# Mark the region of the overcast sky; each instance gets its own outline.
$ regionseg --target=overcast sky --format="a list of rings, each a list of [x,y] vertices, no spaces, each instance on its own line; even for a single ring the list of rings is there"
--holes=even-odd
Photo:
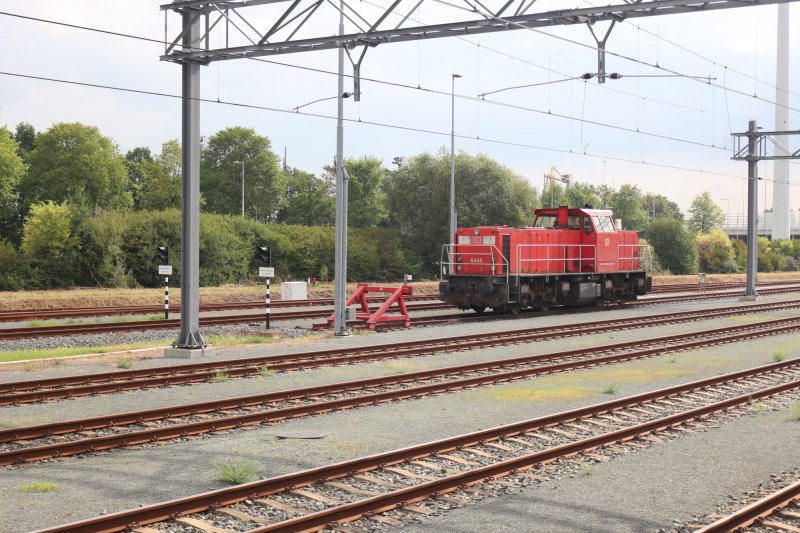
[[[624,75],[603,85],[577,80],[498,92],[479,102],[477,95],[512,86],[550,82],[597,71],[596,51],[576,43],[595,44],[585,24],[538,31],[520,30],[469,37],[381,45],[368,50],[362,66],[362,101],[345,100],[345,157],[379,156],[390,169],[394,157],[449,149],[451,73],[457,73],[455,114],[457,150],[490,156],[519,173],[541,191],[543,174],[553,166],[583,183],[636,184],[644,191],[665,194],[686,210],[694,197],[707,189],[724,211],[744,212],[746,163],[730,161],[730,131],[746,131],[748,118],[771,130],[774,126],[776,5],[647,18],[615,25],[606,49],[635,61],[609,55],[606,70]],[[18,14],[158,39],[164,38],[164,16],[155,0],[4,0],[0,6],[0,34],[5,45],[0,64],[1,72],[29,75],[180,95],[180,66],[158,60],[164,45],[10,17]],[[201,104],[201,133],[208,136],[228,126],[247,126],[270,138],[275,153],[287,155],[288,165],[318,174],[335,155],[335,99],[302,108],[313,117],[292,112],[293,107],[337,94],[337,52],[322,51],[269,58],[304,68],[245,60],[218,62],[202,68],[202,97],[215,101]],[[58,122],[78,121],[94,125],[117,142],[122,153],[141,145],[158,152],[163,141],[181,136],[180,100],[30,79],[0,76],[0,126],[28,122],[41,131]],[[428,0],[414,17],[427,24],[465,19],[465,13],[445,4]],[[800,38],[791,40],[790,106],[800,109]],[[320,36],[337,32],[338,13],[322,8],[306,31]],[[533,11],[590,6],[583,0],[538,0]],[[270,25],[271,8],[254,7],[240,11],[259,28]],[[714,85],[682,77],[642,78],[635,75],[666,74],[643,63],[691,76],[712,76]],[[791,209],[800,209],[800,164],[792,164]],[[363,0],[351,4],[367,18],[376,16],[375,5],[388,5],[387,0]],[[760,175],[766,177],[766,207],[772,206],[771,165],[761,163]],[[800,7],[791,5],[791,29],[796,35],[800,28]],[[169,18],[169,38],[178,34],[178,18]],[[791,128],[800,126],[800,111],[790,111]],[[271,108],[267,110],[226,105],[215,100]],[[212,38],[212,48],[225,44],[220,33]],[[764,188],[761,184],[759,203],[764,208]],[[495,0],[483,4],[497,8],[503,3]]]

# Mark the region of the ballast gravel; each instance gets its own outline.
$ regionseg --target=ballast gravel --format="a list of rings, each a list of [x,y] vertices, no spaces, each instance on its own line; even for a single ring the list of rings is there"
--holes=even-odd
[[[183,496],[225,486],[216,479],[215,464],[239,460],[255,463],[260,477],[267,477],[563,410],[770,362],[772,350],[781,349],[791,358],[800,356],[800,343],[788,334],[608,367],[556,375],[502,385],[289,421],[284,423],[160,445],[0,470],[0,531],[21,532]],[[503,510],[516,518],[512,523],[466,515],[478,506],[469,506],[438,517],[422,531],[468,531],[474,522],[489,531],[549,531],[538,525],[581,525],[587,531],[617,531],[626,529],[602,529],[607,522],[630,512],[627,506],[615,507],[618,501],[604,492],[604,486],[633,489],[655,482],[668,498],[669,481],[681,482],[677,472],[697,470],[695,462],[709,462],[696,482],[713,487],[731,478],[723,493],[737,493],[734,484],[787,468],[741,458],[743,475],[730,476],[729,444],[702,445],[706,436],[719,433],[716,429],[672,442],[687,442],[685,452],[662,460],[669,468],[665,476],[656,468],[635,462],[606,479],[604,471],[614,461],[598,466],[598,477],[577,475],[569,480],[567,496],[585,483],[592,488],[582,491],[580,502],[560,507],[567,519],[555,513],[538,515],[525,502],[516,507],[504,507],[506,498],[491,499],[479,505]],[[462,362],[552,351],[578,345],[590,346],[629,339],[736,324],[732,318],[587,337],[366,365],[334,368],[272,376],[263,380],[241,380],[80,399],[0,410],[0,424],[29,417],[64,419],[92,414],[150,407],[149,401],[166,405],[183,402],[193,393],[193,402],[236,394],[262,387],[261,391],[342,379],[388,369],[395,365],[421,361],[441,366]],[[456,325],[338,339],[316,337],[282,345],[231,349],[214,357],[232,358],[261,353],[282,353],[347,344],[362,345],[433,336],[445,336],[541,326],[720,306],[724,302],[692,303],[594,313]],[[767,426],[734,421],[741,431],[725,437],[742,450],[764,454],[771,461],[794,461],[799,424],[771,418],[769,412],[746,420],[766,420]],[[670,500],[668,513],[659,511],[660,499],[655,497],[637,507],[648,522],[666,528],[673,519],[688,520],[705,501],[690,497]],[[68,364],[27,371],[13,371],[14,379],[28,378],[76,370]],[[21,486],[38,482],[55,484],[55,490],[45,493],[23,493]],[[797,316],[797,311],[742,316],[739,323],[778,316]],[[280,434],[321,434],[323,440],[277,439]],[[109,364],[76,364],[80,371],[108,371]],[[537,502],[546,507],[549,485],[542,484]],[[601,393],[610,383],[619,385],[613,396]],[[163,365],[164,359],[148,359],[136,364]],[[703,457],[709,447],[717,451],[711,459]],[[552,486],[561,487],[565,482],[556,479]],[[403,366],[395,366],[395,373],[408,370]],[[759,453],[759,442],[770,441]],[[709,497],[709,510],[717,502]],[[760,302],[788,299],[784,296]],[[789,454],[775,451],[792,448]]]

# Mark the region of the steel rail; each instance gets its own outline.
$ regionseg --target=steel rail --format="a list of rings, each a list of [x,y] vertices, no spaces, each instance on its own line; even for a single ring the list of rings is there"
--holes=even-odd
[[[325,480],[331,480],[438,453],[442,453],[584,418],[679,395],[784,369],[789,364],[798,362],[791,360],[739,371],[567,411],[399,449],[276,477],[203,493],[196,495],[44,529],[36,533],[109,533],[123,530],[130,526],[136,527],[207,510],[308,485]],[[800,387],[800,379],[785,383],[629,428],[611,432],[601,436],[503,462],[502,466],[490,465],[472,473],[466,472],[468,479],[451,477],[412,487],[407,490],[422,489],[430,495],[450,491],[450,483],[454,487],[487,479],[608,444],[630,439],[640,435],[679,425],[686,421]],[[393,502],[376,496],[356,503],[356,508],[348,506],[344,513],[350,518],[374,511],[393,508],[399,503],[425,497],[422,492],[411,493],[399,491],[390,494],[401,497]],[[342,516],[329,517],[324,518],[329,521],[345,520]],[[305,529],[297,524],[293,524],[292,532]],[[317,515],[311,519],[320,520],[321,516]],[[320,526],[307,524],[308,528]]]
[[[684,284],[673,284],[653,285],[651,293],[698,291],[700,287],[699,283],[686,283]],[[743,289],[746,284],[738,282],[713,282],[704,284],[704,290],[724,290]],[[800,280],[794,279],[793,280],[760,282],[756,283],[756,287],[773,287],[786,285],[791,286],[800,284]]]
[[[0,340],[59,335],[73,335],[103,332],[135,331],[145,329],[162,329],[179,327],[180,319],[168,319],[164,320],[112,322],[94,324],[62,325],[16,328],[0,328]],[[702,300],[726,297],[736,297],[735,293],[707,291],[703,293],[686,296],[659,297],[622,303],[622,305],[635,307],[683,301]],[[220,317],[200,317],[200,324],[205,326],[251,322],[257,322],[263,319],[262,314]],[[294,320],[327,317],[331,311],[327,310],[300,311],[277,313],[272,314],[272,320]],[[411,311],[427,311],[443,309],[453,309],[452,305],[431,302],[408,306]],[[762,290],[761,295],[781,294],[800,291],[800,285],[794,287]],[[606,307],[600,306],[594,310],[601,310]]]
[[[106,322],[91,324],[61,324],[46,326],[11,328],[0,328],[0,339],[12,339],[60,335],[71,335],[115,331],[127,331],[147,329],[163,329],[180,327],[180,319],[169,319],[115,322]],[[208,326],[263,321],[264,313],[256,314],[204,317],[200,317],[200,326]],[[331,309],[288,311],[270,314],[272,321],[310,319],[326,317],[330,315]],[[444,309],[452,309],[452,306],[441,302],[427,302],[408,305],[409,311],[426,311]]]
[[[697,530],[697,533],[718,533],[735,531],[748,526],[765,518],[794,501],[800,500],[800,481],[797,481],[728,515],[723,517],[708,525]]]
[[[687,411],[593,437],[489,465],[377,496],[262,527],[252,529],[247,533],[286,533],[308,530],[335,522],[352,520],[370,513],[384,512],[400,505],[419,501],[435,495],[449,492],[464,486],[525,469],[580,453],[584,453],[601,447],[630,440],[639,436],[665,430],[708,415],[733,408],[751,401],[800,387],[800,379],[751,394],[743,395]]]
[[[752,333],[739,333],[725,337],[705,336],[699,331],[693,340],[665,346],[661,339],[654,342],[649,340],[601,346],[591,350],[575,350],[447,367],[394,376],[384,376],[307,388],[287,390],[248,396],[83,419],[10,429],[0,431],[0,443],[4,443],[118,426],[267,404],[341,393],[351,393],[372,388],[385,387],[451,377],[477,372],[497,373],[344,398],[189,423],[0,452],[0,466],[132,446],[200,434],[236,429],[247,426],[442,393],[556,373],[623,362],[716,344],[752,339]],[[796,330],[796,323],[754,332],[756,337]],[[633,347],[633,351],[592,358],[594,352],[600,353]],[[505,369],[552,361],[562,361],[540,366],[497,372]],[[800,366],[800,360],[790,360],[784,367]],[[578,355],[584,358],[574,361],[567,360]]]
[[[104,306],[77,308],[59,308],[17,309],[0,311],[0,322],[6,322],[37,319],[53,319],[83,317],[163,313],[164,309],[163,304],[159,305],[123,306]],[[199,307],[201,312],[209,312],[261,308],[265,307],[264,299],[254,301],[246,301],[222,303],[203,304]],[[272,300],[271,308],[298,307],[306,307],[332,305],[333,301],[330,297],[307,300]],[[438,299],[438,295],[413,295],[404,298],[408,301],[428,301]],[[170,306],[170,312],[180,312],[180,304]],[[371,303],[377,303],[384,300],[372,297],[367,299]]]
[[[144,388],[215,380],[217,371],[225,371],[230,378],[256,375],[264,369],[286,371],[404,357],[538,341],[567,336],[582,335],[690,321],[786,308],[797,308],[800,303],[791,301],[690,312],[669,313],[662,315],[602,321],[590,324],[578,324],[525,329],[488,334],[480,333],[463,336],[394,343],[385,345],[338,349],[197,363],[192,364],[49,378],[38,380],[0,383],[0,405],[6,405]],[[723,333],[761,327],[757,324],[748,324],[706,331]],[[774,324],[793,323],[799,318],[778,319]],[[696,333],[682,334],[688,338]]]

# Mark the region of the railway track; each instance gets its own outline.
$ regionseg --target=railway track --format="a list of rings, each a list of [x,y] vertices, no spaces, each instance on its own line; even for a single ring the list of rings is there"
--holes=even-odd
[[[676,292],[697,291],[701,290],[698,283],[688,283],[686,284],[672,284],[654,285],[651,292],[653,294],[669,292]],[[706,283],[703,290],[723,290],[744,289],[746,284],[737,282],[718,282],[714,283]],[[757,288],[762,288],[800,284],[800,280],[792,279],[793,280],[762,282],[755,283]]]
[[[724,344],[795,331],[800,324],[800,317],[773,323],[752,324],[745,327],[723,328],[595,347],[455,366],[398,375],[391,375],[306,388],[280,391],[240,397],[32,426],[0,430],[0,466],[29,462],[139,445],[240,428],[318,414],[462,390],[475,387],[532,378],[537,376],[617,363],[714,345]]]
[[[721,533],[733,531],[744,531],[751,526],[753,531],[781,531],[794,532],[800,530],[800,487],[800,480],[787,486],[764,497],[734,512],[715,521],[711,524],[698,529],[698,533]]]
[[[176,328],[180,326],[180,319],[132,321],[87,324],[58,325],[15,328],[0,328],[0,340],[63,335],[72,335],[143,330]],[[709,291],[690,295],[651,298],[624,303],[625,306],[636,306],[653,305],[665,303],[738,297],[738,294]],[[200,317],[200,326],[208,326],[245,323],[259,323],[264,320],[264,314],[243,315],[216,317]],[[325,318],[330,315],[332,309],[292,311],[271,314],[271,321]],[[464,320],[476,320],[473,315],[466,314],[458,316],[415,318],[417,325],[432,325]],[[430,311],[446,309],[453,309],[453,306],[436,301],[408,305],[409,311]],[[800,285],[796,286],[762,289],[759,294],[766,295],[784,294],[800,291]],[[326,324],[316,324],[314,329],[324,329]],[[585,309],[602,310],[604,306]],[[540,312],[531,311],[529,315],[534,316]],[[379,329],[388,329],[393,326],[383,326]],[[499,315],[486,315],[493,318]],[[573,308],[565,308],[567,312]]]
[[[180,318],[170,319],[96,323],[90,324],[74,324],[13,328],[0,328],[0,340],[61,335],[70,335],[143,330],[176,328],[180,327]],[[264,321],[265,317],[264,313],[254,314],[212,317],[200,317],[200,326],[213,326],[230,324],[253,323],[260,323]],[[332,309],[319,309],[315,310],[286,311],[270,314],[271,321],[315,319],[328,317],[331,313]],[[407,305],[409,311],[426,311],[446,309],[452,309],[452,306],[438,302],[425,302]]]
[[[12,322],[29,320],[81,318],[107,316],[160,314],[164,312],[163,304],[159,305],[135,306],[109,306],[78,308],[40,309],[23,309],[0,311],[0,322]],[[264,309],[265,305],[264,300],[222,303],[200,305],[200,312],[213,312],[250,309]],[[329,298],[306,300],[275,300],[271,301],[271,307],[275,309],[284,308],[326,306],[333,305],[333,299]],[[438,295],[424,295],[416,296],[412,295],[405,298],[406,302],[417,302],[438,300]],[[180,312],[180,305],[173,305],[170,309],[171,314]],[[369,302],[376,303],[383,300],[377,298],[368,298]]]
[[[156,387],[168,386],[216,380],[219,372],[224,372],[227,378],[256,376],[266,371],[291,371],[325,366],[349,364],[393,358],[412,357],[480,348],[535,342],[563,337],[584,335],[738,315],[800,308],[800,300],[755,305],[671,313],[650,316],[565,325],[466,335],[352,348],[347,348],[196,363],[43,379],[0,383],[0,406]],[[736,332],[760,325],[752,324],[717,329],[721,331]],[[791,323],[799,318],[788,318],[773,323]]]
[[[783,401],[796,397],[800,388],[800,360],[789,360],[612,401],[329,465],[45,529],[39,533],[76,532],[86,533],[124,531],[127,527],[139,532],[153,531],[146,526],[158,523],[160,530],[181,531],[186,525],[205,531],[287,532],[316,530],[330,526],[354,531],[374,529],[378,525],[401,525],[407,513],[434,514],[437,499],[463,505],[469,503],[469,491],[489,491],[492,484],[502,484],[505,476],[519,476],[580,454],[633,446],[645,440],[671,438],[732,410],[750,409],[753,401],[778,395]],[[467,488],[485,482],[483,486]]]

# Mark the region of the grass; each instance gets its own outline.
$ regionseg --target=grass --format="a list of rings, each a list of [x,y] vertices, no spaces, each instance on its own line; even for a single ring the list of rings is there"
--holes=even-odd
[[[276,338],[269,335],[263,335],[256,334],[244,336],[229,335],[210,337],[208,341],[211,344],[219,346],[223,345],[228,346],[254,344],[263,344],[276,342]]]
[[[218,383],[223,382],[227,382],[230,378],[229,373],[223,370],[219,370],[215,372],[214,382]]]
[[[668,362],[672,364],[676,363],[679,359],[677,355],[673,355],[668,358]]]
[[[271,369],[266,366],[264,366],[259,368],[259,372],[260,376],[264,377],[268,377],[273,376],[277,374],[277,371]]]
[[[105,346],[77,347],[70,347],[39,350],[17,350],[0,352],[0,362],[4,362],[39,359],[54,358],[60,358],[86,354],[105,353],[160,346],[163,346],[171,341],[166,339],[159,342],[157,341],[145,343],[135,343],[123,345]]]
[[[231,484],[241,484],[252,480],[255,476],[257,472],[257,465],[252,462],[246,461],[241,458],[237,458],[232,462],[220,462],[215,465],[217,473],[216,480]]]
[[[595,464],[591,463],[584,463],[581,467],[581,471],[583,475],[589,476],[594,475],[597,471]]]
[[[129,369],[133,368],[134,364],[134,360],[129,358],[123,358],[117,362],[117,368],[124,369]]]
[[[790,420],[795,421],[800,421],[800,401],[796,401],[791,404],[790,409]]]
[[[778,362],[785,360],[788,354],[786,350],[781,348],[776,348],[771,351],[771,353],[773,361]]]
[[[602,393],[604,394],[611,395],[617,393],[619,390],[619,385],[617,384],[610,384],[603,388]]]
[[[32,493],[40,493],[51,492],[56,489],[56,485],[52,483],[48,482],[34,482],[19,486],[18,488],[21,492]]]

